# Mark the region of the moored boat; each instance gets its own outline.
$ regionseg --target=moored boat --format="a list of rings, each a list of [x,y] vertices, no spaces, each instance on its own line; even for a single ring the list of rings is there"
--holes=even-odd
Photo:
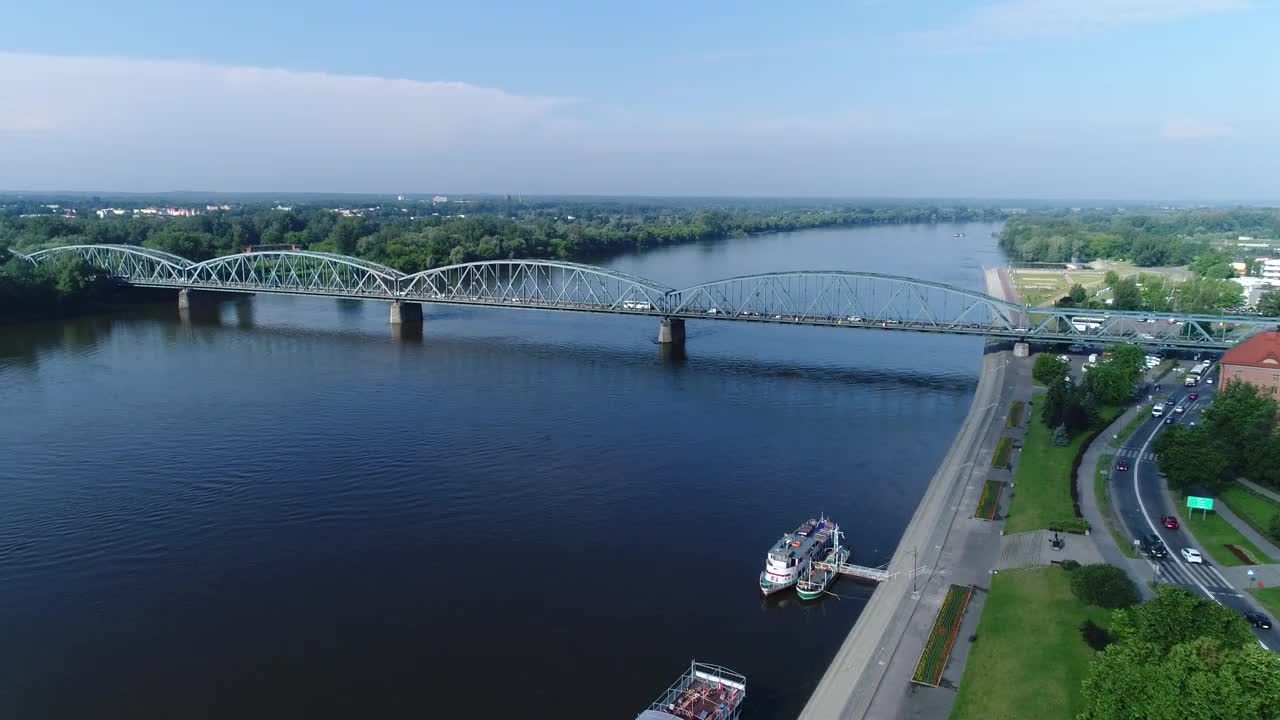
[[[839,545],[840,533],[838,526],[833,531],[834,545],[822,560],[821,567],[816,563],[811,563],[808,573],[798,579],[796,585],[797,594],[803,600],[813,600],[825,593],[837,575],[837,568],[847,562],[850,552],[848,548]]]
[[[684,674],[646,710],[640,713],[635,720],[738,720],[746,693],[746,677],[722,667],[693,661],[688,671]]]
[[[769,595],[784,590],[796,584],[799,578],[808,572],[812,561],[823,556],[832,543],[835,524],[824,516],[816,519],[812,518],[801,524],[796,531],[784,535],[767,554],[766,565],[759,578],[759,584],[762,594]]]

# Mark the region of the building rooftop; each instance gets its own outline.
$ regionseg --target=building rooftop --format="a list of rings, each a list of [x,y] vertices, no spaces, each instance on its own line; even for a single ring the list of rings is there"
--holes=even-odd
[[[1222,365],[1280,368],[1280,332],[1274,331],[1265,331],[1256,334],[1228,350],[1220,361]]]

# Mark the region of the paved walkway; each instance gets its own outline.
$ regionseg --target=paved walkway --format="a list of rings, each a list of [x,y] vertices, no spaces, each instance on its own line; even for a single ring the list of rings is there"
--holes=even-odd
[[[1107,442],[1122,430],[1128,422],[1142,410],[1142,405],[1126,410],[1095,438],[1086,450],[1078,469],[1076,481],[1079,489],[1081,511],[1091,527],[1090,539],[1105,562],[1125,569],[1136,582],[1142,595],[1147,598],[1153,595],[1147,583],[1155,578],[1154,570],[1145,560],[1128,556],[1120,548],[1110,532],[1109,520],[1128,541],[1124,524],[1116,514],[1114,506],[1110,507],[1111,517],[1105,517],[1095,493],[1094,475],[1100,457],[1105,454],[1114,454],[1118,451]],[[1112,482],[1109,476],[1107,482]]]
[[[1280,503],[1280,495],[1274,491],[1257,484],[1251,481],[1242,478],[1237,480],[1237,482],[1254,492],[1263,496],[1275,502]]]
[[[1082,564],[1092,564],[1105,562],[1096,544],[1090,536],[1065,533],[1056,533],[1046,530],[1036,530],[1002,536],[1000,557],[996,564],[996,569],[1000,570],[1047,566],[1067,560],[1073,560]],[[1055,535],[1063,539],[1063,549],[1054,551],[1049,542]]]
[[[1252,528],[1245,520],[1237,515],[1223,502],[1215,503],[1213,512],[1215,512],[1230,524],[1246,538],[1256,546],[1273,561],[1280,561],[1280,549],[1275,544]],[[1189,512],[1184,510],[1182,514]]]

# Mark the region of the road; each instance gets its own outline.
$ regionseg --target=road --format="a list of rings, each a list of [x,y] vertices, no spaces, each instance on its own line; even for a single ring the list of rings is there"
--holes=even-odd
[[[1236,610],[1262,611],[1248,595],[1233,587],[1213,565],[1211,559],[1185,529],[1166,529],[1161,522],[1161,516],[1173,514],[1172,502],[1166,492],[1151,447],[1159,433],[1166,427],[1165,418],[1148,417],[1117,452],[1111,468],[1112,500],[1130,538],[1139,538],[1157,534],[1168,549],[1168,556],[1162,560],[1147,559],[1159,582],[1178,584]],[[1202,381],[1197,387],[1182,387],[1182,376],[1175,376],[1165,385],[1171,399],[1166,402],[1167,414],[1180,402],[1186,409],[1182,414],[1173,414],[1176,423],[1198,423],[1200,413],[1212,399],[1217,386]],[[1263,647],[1280,650],[1280,636],[1276,629],[1264,630],[1253,629]],[[1202,550],[1203,564],[1187,563],[1181,551],[1188,547]],[[1129,463],[1130,470],[1117,470],[1117,463],[1122,460]],[[1204,376],[1211,377],[1216,368],[1216,363]],[[1188,399],[1192,392],[1198,396],[1196,400]]]

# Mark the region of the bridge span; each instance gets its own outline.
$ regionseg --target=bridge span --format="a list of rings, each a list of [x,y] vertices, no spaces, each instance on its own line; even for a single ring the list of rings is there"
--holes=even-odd
[[[178,289],[180,305],[187,306],[205,292],[242,292],[326,296],[391,302],[392,323],[421,323],[423,303],[650,316],[659,320],[659,343],[682,343],[687,319],[805,325],[982,336],[1026,342],[1101,343],[1126,342],[1180,349],[1224,350],[1259,330],[1276,328],[1280,318],[1194,314],[1119,312],[1017,305],[973,290],[906,277],[857,271],[781,271],[729,278],[677,289],[647,279],[601,267],[555,260],[509,259],[456,264],[409,274],[364,259],[307,250],[250,251],[194,262],[173,254],[134,245],[67,245],[17,255],[37,264],[68,254],[77,255],[123,284]]]

